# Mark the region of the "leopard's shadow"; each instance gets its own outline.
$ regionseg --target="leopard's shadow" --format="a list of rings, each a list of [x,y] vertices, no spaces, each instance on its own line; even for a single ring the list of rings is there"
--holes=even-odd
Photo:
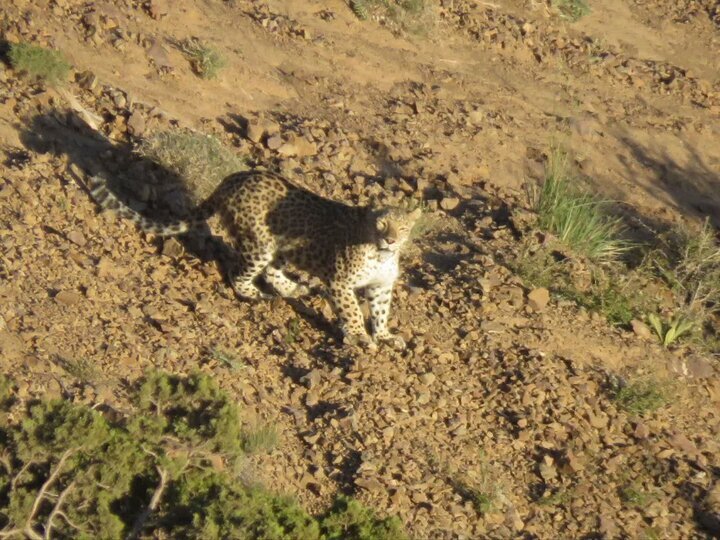
[[[27,149],[39,153],[50,153],[57,156],[65,156],[68,161],[68,180],[71,176],[87,193],[86,178],[100,174],[106,179],[111,190],[124,204],[153,220],[162,220],[183,215],[196,205],[183,177],[154,161],[135,153],[131,143],[110,141],[89,127],[75,112],[56,111],[30,117],[21,130],[20,139]],[[177,240],[182,244],[186,252],[204,262],[216,262],[227,285],[231,286],[228,277],[235,257],[233,249],[217,236],[213,236],[207,224],[189,233],[177,236]],[[6,165],[11,166],[22,166],[23,157],[21,151],[12,154]],[[163,242],[163,238],[156,238],[154,242],[160,252]],[[150,195],[153,191],[158,194],[154,201]]]

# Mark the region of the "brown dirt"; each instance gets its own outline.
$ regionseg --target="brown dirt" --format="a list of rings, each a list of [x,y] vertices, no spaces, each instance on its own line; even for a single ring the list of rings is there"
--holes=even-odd
[[[542,176],[544,157],[553,141],[566,144],[598,191],[622,203],[630,226],[711,218],[720,227],[720,12],[711,0],[592,1],[593,13],[574,24],[563,21],[542,0],[440,1],[428,35],[397,35],[374,21],[359,22],[344,2],[235,0],[226,2],[7,0],[0,23],[8,41],[26,40],[63,49],[79,73],[95,74],[97,85],[69,84],[86,108],[99,115],[111,145],[86,130],[57,94],[0,66],[0,141],[8,159],[0,180],[0,367],[18,379],[22,398],[60,394],[82,403],[127,407],[122,388],[151,369],[210,372],[244,404],[250,422],[258,418],[278,425],[283,437],[278,449],[252,462],[259,478],[274,489],[294,494],[309,510],[320,511],[338,491],[351,493],[383,512],[399,514],[414,538],[683,538],[706,538],[719,519],[710,506],[720,475],[720,384],[716,360],[691,349],[668,351],[553,297],[547,305],[503,264],[519,242],[508,215],[524,206],[523,183]],[[97,211],[76,179],[101,169],[145,207],[159,200],[176,209],[186,203],[178,191],[163,184],[172,174],[129,154],[130,142],[176,125],[216,135],[257,164],[275,168],[324,195],[355,202],[377,193],[392,200],[408,193],[441,202],[442,223],[408,254],[393,321],[410,345],[407,352],[367,354],[338,346],[327,307],[318,297],[296,306],[279,301],[249,305],[236,300],[221,279],[213,241],[157,242]],[[611,378],[650,375],[675,378],[672,403],[643,419],[619,410],[608,395]],[[199,80],[173,41],[198,36],[222,52],[229,62],[217,80]],[[257,120],[274,124],[284,141],[296,142],[287,155],[245,138],[244,122]],[[492,495],[492,509],[479,513],[469,499],[472,486]],[[650,494],[641,505],[622,498],[628,486]],[[227,351],[237,362],[232,367],[219,360],[215,350]]]

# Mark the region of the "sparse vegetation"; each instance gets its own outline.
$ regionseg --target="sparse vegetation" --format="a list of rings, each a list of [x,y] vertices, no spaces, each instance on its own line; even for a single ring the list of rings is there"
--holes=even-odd
[[[642,416],[655,410],[667,404],[668,400],[668,389],[666,385],[654,379],[648,377],[619,386],[615,388],[613,398],[616,404],[625,411]]]
[[[679,338],[688,333],[694,328],[694,323],[680,316],[676,317],[666,324],[656,313],[652,313],[647,316],[651,326],[655,331],[661,343],[666,347],[675,343]]]
[[[540,189],[531,190],[529,194],[534,207],[538,215],[538,224],[540,228],[557,236],[559,240],[575,253],[586,257],[595,262],[601,263],[615,260],[629,248],[628,244],[619,238],[622,229],[620,218],[610,218],[604,210],[605,203],[577,187],[577,182],[571,172],[570,158],[567,153],[559,149],[555,149],[550,156],[545,180]]]
[[[416,34],[426,34],[433,24],[431,7],[426,0],[350,0],[349,4],[351,9],[358,19],[363,20],[374,18],[386,24],[393,30]]]
[[[539,505],[547,507],[564,506],[568,504],[572,499],[572,495],[569,490],[561,489],[554,493],[540,498],[535,502]]]
[[[221,144],[219,140],[209,135],[186,131],[164,131],[156,134],[152,137],[141,142],[137,149],[139,154],[152,160],[183,178],[188,182],[190,190],[197,199],[202,199],[209,195],[223,178],[230,174],[247,168],[246,161]]]
[[[277,429],[273,426],[267,425],[260,425],[248,428],[243,432],[242,445],[243,449],[246,453],[251,454],[268,451],[272,449],[277,445],[279,437]]]
[[[648,492],[641,487],[636,485],[628,485],[620,489],[620,497],[623,502],[624,503],[629,506],[643,507],[649,503],[655,498],[653,494]]]
[[[226,61],[218,51],[194,38],[190,38],[180,42],[180,48],[190,62],[194,72],[200,77],[204,79],[212,79],[217,77],[221,69],[226,66]]]
[[[481,515],[491,511],[497,507],[500,490],[500,485],[497,478],[497,471],[495,471],[485,456],[484,452],[481,452],[479,458],[479,468],[477,473],[468,478],[461,479],[450,478],[450,482],[458,494],[465,499],[471,502],[476,512]]]
[[[239,361],[233,354],[221,348],[216,347],[211,350],[211,357],[218,362],[234,371],[238,371],[244,367],[244,364]]]
[[[720,246],[715,238],[715,232],[707,219],[699,230],[692,230],[687,227],[676,227],[659,236],[659,247],[651,251],[647,257],[646,266],[668,286],[675,296],[675,315],[668,325],[661,325],[663,343],[667,335],[673,338],[671,342],[681,335],[696,329],[706,329],[709,338],[717,337],[717,317],[720,312]],[[650,320],[657,332],[658,326]]]
[[[32,404],[22,419],[6,414],[14,405],[13,386],[6,378],[0,379],[0,430],[5,448],[0,465],[0,533],[3,538],[138,538],[152,531],[164,537],[318,540],[322,538],[392,539],[404,537],[396,519],[381,519],[355,501],[340,498],[335,507],[319,519],[311,517],[288,497],[280,497],[261,488],[245,486],[237,475],[244,447],[237,406],[204,374],[185,377],[154,373],[134,390],[133,401],[139,405],[132,416],[111,423],[100,412],[64,401],[47,400]]]
[[[52,85],[59,85],[66,82],[71,66],[64,56],[60,51],[45,48],[35,45],[27,43],[17,43],[10,46],[8,57],[13,68],[18,71],[24,72],[33,77],[43,80]]]
[[[556,8],[562,17],[570,20],[574,22],[587,15],[590,13],[590,8],[586,0],[552,0],[552,6]]]

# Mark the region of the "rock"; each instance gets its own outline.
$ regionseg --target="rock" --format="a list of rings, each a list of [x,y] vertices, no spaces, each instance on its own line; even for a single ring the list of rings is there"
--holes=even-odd
[[[138,111],[134,111],[130,116],[127,122],[127,127],[130,134],[138,137],[142,136],[145,131],[146,127],[146,123],[143,115]]]
[[[532,309],[537,312],[543,311],[547,305],[550,299],[549,290],[543,287],[535,289],[529,293],[527,297],[528,301],[528,306]]]
[[[68,241],[69,240],[80,247],[83,247],[87,242],[87,241],[82,232],[78,230],[74,230],[67,234]]]
[[[456,197],[444,197],[440,202],[440,206],[443,210],[448,211],[454,210],[460,203],[460,199]]]
[[[681,451],[689,456],[694,456],[698,454],[698,450],[695,444],[687,438],[684,434],[680,433],[674,433],[667,441],[676,449]]]
[[[636,319],[632,319],[630,323],[632,327],[634,333],[640,338],[644,340],[651,341],[656,339],[654,334],[650,328],[642,321]]]
[[[272,150],[276,150],[280,148],[283,144],[282,138],[278,135],[273,135],[273,136],[267,138],[266,144],[267,148],[268,148]]]
[[[650,430],[647,425],[642,423],[638,423],[635,428],[633,434],[636,438],[643,439],[647,438],[650,434]]]
[[[266,132],[265,127],[259,123],[255,121],[249,121],[245,133],[245,137],[249,140],[255,143],[259,143]]]
[[[162,250],[162,255],[172,258],[176,258],[182,255],[184,251],[183,245],[175,238],[168,238],[164,240]]]
[[[16,335],[7,331],[0,331],[0,357],[7,360],[13,360],[21,358],[25,347],[21,339]]]
[[[554,460],[549,456],[545,456],[539,465],[539,472],[543,480],[547,482],[557,477],[557,470],[554,464]]]
[[[83,297],[79,292],[73,291],[64,290],[59,292],[55,296],[55,300],[58,302],[67,306],[71,306],[76,304],[81,301]]]
[[[481,124],[484,122],[486,116],[484,111],[480,110],[475,110],[468,113],[468,118],[469,122],[476,125]]]
[[[168,69],[172,68],[167,49],[157,40],[153,40],[146,53],[158,69]]]
[[[425,385],[428,386],[432,384],[436,379],[436,376],[432,373],[428,372],[423,374],[419,376],[419,380]]]
[[[93,91],[97,87],[98,81],[98,77],[91,71],[87,70],[77,75],[76,79],[79,84],[83,89]]]

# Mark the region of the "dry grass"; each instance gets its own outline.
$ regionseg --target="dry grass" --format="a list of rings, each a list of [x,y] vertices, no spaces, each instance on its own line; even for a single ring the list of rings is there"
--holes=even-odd
[[[232,173],[248,168],[245,160],[221,144],[219,140],[211,136],[193,132],[183,131],[163,131],[140,143],[136,150],[139,154],[156,162],[168,170],[173,172],[186,180],[188,184],[188,188],[197,199],[202,200],[212,192],[222,179]]]

